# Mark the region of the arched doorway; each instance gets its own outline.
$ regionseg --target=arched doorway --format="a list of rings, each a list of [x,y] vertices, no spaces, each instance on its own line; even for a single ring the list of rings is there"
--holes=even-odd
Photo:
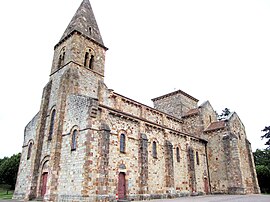
[[[44,195],[45,197],[47,191],[47,187],[48,175],[49,171],[48,167],[49,161],[45,161],[42,168],[41,172],[40,185],[40,193],[42,198],[44,198]]]
[[[47,186],[48,172],[44,172],[42,175],[42,183],[41,192],[41,196],[44,197],[44,194],[45,196],[47,190]]]
[[[126,185],[125,174],[124,172],[120,172],[118,178],[118,195],[119,199],[125,199],[126,197]]]

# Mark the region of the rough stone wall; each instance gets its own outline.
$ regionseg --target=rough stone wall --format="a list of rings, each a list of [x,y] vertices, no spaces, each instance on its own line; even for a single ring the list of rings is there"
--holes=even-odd
[[[66,199],[72,200],[82,195],[84,181],[85,179],[85,170],[84,166],[87,158],[89,163],[91,160],[96,167],[98,162],[94,161],[93,153],[97,155],[97,151],[93,151],[92,147],[91,149],[92,144],[87,144],[88,135],[90,137],[89,131],[92,128],[89,128],[89,120],[90,118],[92,105],[96,102],[96,100],[85,96],[77,95],[70,95],[67,99],[66,111],[66,115],[64,119],[63,134],[60,164],[58,166],[62,168],[59,174],[58,191],[58,200]],[[76,141],[77,141],[76,150],[71,150],[72,137],[71,134],[74,128],[79,131]],[[90,156],[86,156],[87,153]],[[87,193],[83,193],[86,195]]]
[[[209,164],[208,163],[210,178],[211,193],[228,193],[228,178],[227,174],[229,171],[227,167],[227,162],[228,162],[225,155],[226,147],[224,147],[223,142],[223,136],[226,136],[228,132],[225,130],[222,130],[218,131],[212,131],[208,133],[207,134],[209,140],[210,140],[207,145],[208,160]]]
[[[195,114],[197,115],[194,115],[186,117],[183,118],[183,132],[194,135],[194,136],[199,137],[201,138],[203,133],[202,122],[201,118],[199,114]]]
[[[170,188],[174,188],[174,162],[173,147],[172,143],[168,141],[165,141],[165,175],[166,187],[170,189]],[[170,193],[168,189],[167,192],[169,192]]]
[[[217,120],[217,115],[210,103],[211,102],[207,101],[203,103],[199,108],[201,113],[200,113],[202,121],[203,127],[203,128],[207,128],[212,122],[216,122]]]
[[[108,176],[109,180],[110,194],[115,197],[116,193],[118,193],[117,187],[118,185],[118,176],[120,172],[126,173],[127,195],[133,195],[139,193],[140,189],[138,180],[140,175],[140,169],[138,160],[139,146],[139,134],[140,134],[138,122],[132,121],[134,120],[129,120],[123,117],[114,115],[109,113],[107,121],[109,126],[111,130],[110,143],[109,151],[110,149],[109,168],[109,172]],[[123,133],[126,137],[125,149],[124,153],[120,152],[120,137]]]
[[[23,145],[21,155],[20,163],[17,180],[16,184],[16,188],[14,192],[13,197],[14,199],[18,199],[25,198],[26,194],[26,189],[28,191],[31,180],[31,171],[30,169],[33,157],[31,155],[29,159],[27,159],[27,157],[29,148],[29,144],[31,141],[34,145],[35,144],[36,136],[37,122],[39,118],[39,112],[27,125],[25,128]]]
[[[85,52],[90,49],[94,53],[94,57],[93,70],[89,70],[88,68],[84,68],[89,71],[90,71],[96,76],[101,78],[104,76],[105,58],[105,54],[106,50],[95,43],[87,39],[81,35],[75,33],[72,37],[70,37],[60,45],[56,47],[54,54],[51,71],[51,75],[52,74],[57,71],[58,71],[58,67],[59,55],[61,54],[61,50],[64,48],[66,49],[65,53],[65,58],[64,65],[68,64],[72,62],[80,66],[80,67],[84,67]],[[90,90],[94,90],[98,88],[93,88]]]
[[[206,151],[205,145],[201,142],[195,139],[191,138],[191,145],[194,150],[194,164],[196,183],[196,192],[205,194],[207,191],[205,186],[205,181],[206,179],[208,183],[209,182],[208,169],[207,158],[206,153],[205,149]],[[198,154],[198,160],[197,162],[196,153]]]
[[[160,99],[154,100],[154,108],[158,110],[166,113],[175,117],[180,118],[189,110],[197,107],[197,101],[194,100],[181,93],[177,93]]]
[[[245,132],[245,129],[241,121],[235,112],[230,118],[229,120],[229,124],[230,130],[234,135],[237,139],[240,158],[240,168],[242,172],[243,188],[245,189],[244,192],[247,193],[251,193],[258,192],[258,187],[256,182],[257,180],[255,176],[256,171],[255,170],[253,164],[253,160],[251,157],[251,150],[250,150]]]
[[[149,180],[148,184],[149,188],[149,193],[154,194],[165,194],[167,190],[166,187],[166,181],[165,168],[166,164],[165,157],[165,143],[164,134],[163,130],[159,129],[160,128],[155,128],[149,125],[147,125],[145,129],[145,132],[148,138],[148,146],[149,154],[148,152],[149,166]],[[153,157],[153,142],[155,141],[157,145],[157,157]],[[154,179],[156,180],[151,180]]]
[[[139,148],[138,159],[140,170],[140,177],[139,182],[140,190],[139,194],[141,195],[149,193],[148,192],[148,172],[148,140],[146,135],[141,133],[140,135],[139,142],[140,140]],[[141,196],[140,199],[143,199]]]
[[[51,92],[52,82],[49,82],[45,87],[43,91],[42,99],[41,104],[39,115],[39,119],[37,123],[37,128],[35,142],[36,142],[33,146],[33,153],[31,157],[32,160],[31,167],[27,169],[31,169],[31,174],[32,176],[30,184],[30,187],[27,192],[28,192],[25,197],[25,199],[32,199],[37,197],[37,192],[39,173],[41,157],[42,150],[40,148],[44,147],[43,146],[43,142],[45,134],[45,128],[47,113],[49,105],[50,97]]]

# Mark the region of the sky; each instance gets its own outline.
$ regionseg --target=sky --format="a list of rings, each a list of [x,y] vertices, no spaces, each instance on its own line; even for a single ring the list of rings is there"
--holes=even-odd
[[[226,107],[237,113],[245,126],[248,139],[252,144],[252,150],[265,148],[261,130],[270,123],[269,90],[270,44],[270,1],[264,0],[147,0],[90,0],[105,46],[109,48],[106,54],[105,77],[105,84],[116,92],[153,107],[151,99],[179,89],[200,100],[199,105],[208,99],[218,114]],[[1,69],[0,90],[1,94],[0,105],[0,127],[2,131],[0,145],[0,158],[21,152],[24,135],[24,127],[34,116],[39,110],[43,88],[49,80],[49,75],[53,57],[53,47],[57,44],[82,0],[48,0],[44,1],[28,0],[14,0],[12,1],[0,1],[0,53]]]

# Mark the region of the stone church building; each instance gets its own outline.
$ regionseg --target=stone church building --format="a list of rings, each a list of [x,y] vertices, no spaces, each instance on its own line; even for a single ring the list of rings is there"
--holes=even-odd
[[[104,44],[89,1],[83,0],[60,40],[54,47],[54,54],[49,81],[44,88],[39,111],[25,128],[21,160],[19,169],[14,198],[27,200],[40,199],[47,201],[111,201],[119,199],[134,200],[142,200],[158,198],[169,198],[192,195],[223,193],[228,194],[243,194],[260,193],[250,143],[247,139],[244,126],[237,114],[232,112],[225,120],[218,120],[216,113],[208,101],[198,106],[198,100],[190,95],[180,90],[152,99],[154,108],[147,106],[107,88],[104,82],[104,69],[106,48]]]

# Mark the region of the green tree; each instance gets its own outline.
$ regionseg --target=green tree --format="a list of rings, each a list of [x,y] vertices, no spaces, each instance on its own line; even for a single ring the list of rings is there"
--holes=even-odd
[[[264,144],[267,145],[270,150],[270,126],[265,126],[265,128],[261,131],[266,133],[262,136],[260,137],[263,139],[267,139],[267,142]]]
[[[218,119],[221,120],[223,120],[227,118],[231,113],[229,109],[228,108],[224,108],[226,109],[222,110],[222,112],[219,116],[218,114]]]
[[[0,159],[0,165],[6,160],[9,158],[5,157],[2,159]]]
[[[258,180],[261,190],[262,193],[270,193],[270,150],[268,149],[264,149],[262,150],[258,149],[253,153],[254,157],[254,161],[256,166],[256,169]]]
[[[255,167],[257,168],[256,169],[259,185],[262,193],[270,193],[269,180],[270,182],[270,170],[267,166],[263,165],[259,165]]]
[[[2,162],[1,160],[0,169],[0,184],[3,184],[8,185],[12,188],[10,189],[14,189],[15,187],[17,176],[20,160],[20,158],[21,154],[20,153],[16,154],[15,154],[9,158]]]

